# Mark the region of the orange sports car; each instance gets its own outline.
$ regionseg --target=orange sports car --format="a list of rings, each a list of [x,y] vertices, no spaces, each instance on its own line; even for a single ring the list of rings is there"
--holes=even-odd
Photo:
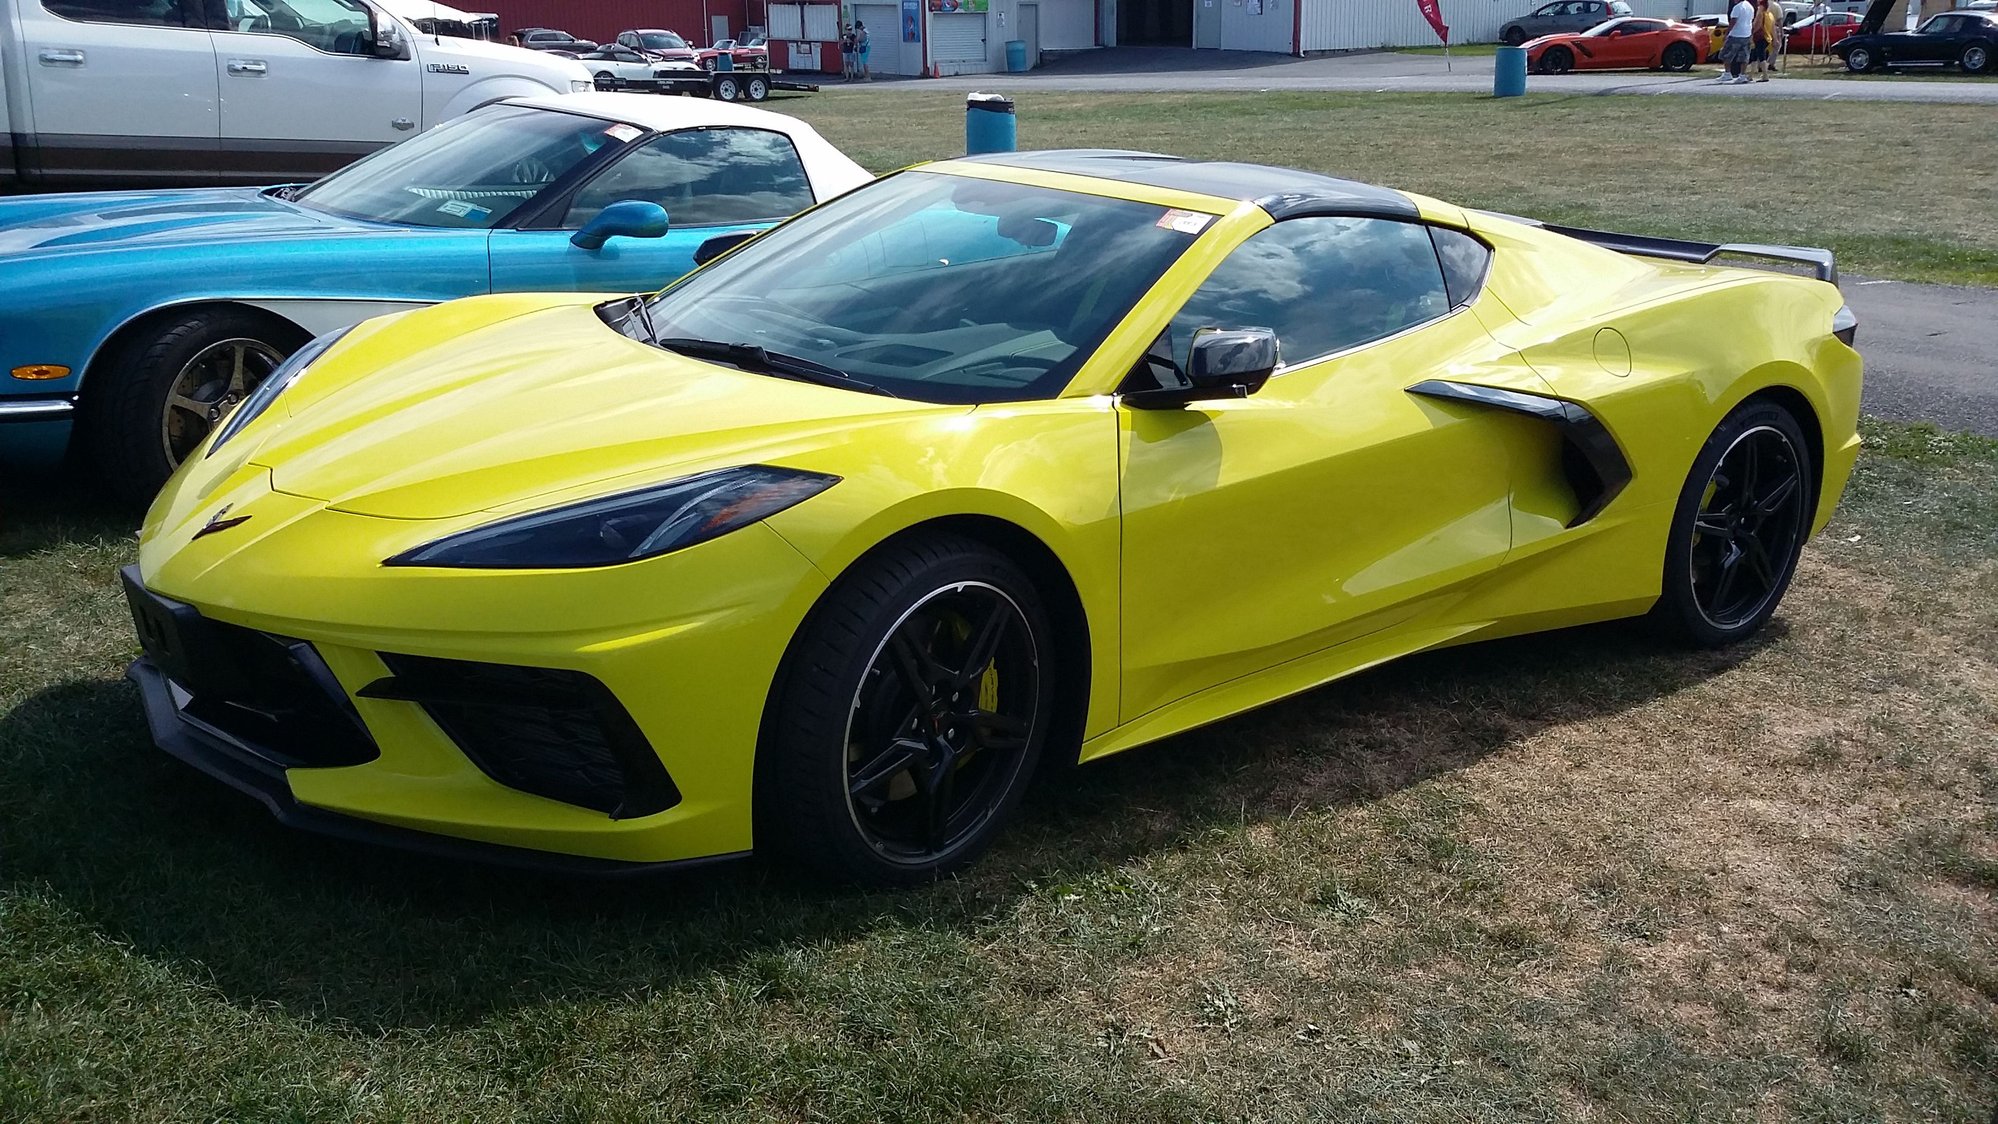
[[[1676,21],[1636,17],[1627,17],[1608,21],[1584,32],[1549,35],[1525,43],[1528,65],[1534,72],[1556,74],[1585,69],[1660,69],[1684,71],[1707,59],[1709,34],[1700,27]]]

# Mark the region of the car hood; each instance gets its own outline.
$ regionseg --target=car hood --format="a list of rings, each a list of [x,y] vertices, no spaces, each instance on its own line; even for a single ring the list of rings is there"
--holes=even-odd
[[[218,462],[241,457],[269,469],[273,488],[355,514],[404,519],[428,519],[528,509],[649,484],[713,467],[779,460],[788,453],[850,441],[858,428],[968,410],[796,382],[688,359],[627,338],[604,323],[593,306],[616,297],[536,294],[474,298],[363,325],[305,371],[280,399],[283,419],[261,419],[241,435],[247,455],[226,445]]]
[[[226,241],[249,242],[387,229],[379,225],[343,218],[293,205],[253,187],[144,192],[96,193],[61,196],[46,195],[0,200],[0,256],[98,252],[122,249],[158,249]]]

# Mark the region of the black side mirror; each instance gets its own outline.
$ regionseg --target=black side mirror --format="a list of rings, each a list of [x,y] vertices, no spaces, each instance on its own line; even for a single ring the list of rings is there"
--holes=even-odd
[[[741,244],[757,236],[758,231],[746,231],[714,236],[702,242],[695,252],[693,261],[696,266],[704,265]]]
[[[1261,327],[1229,330],[1206,328],[1195,332],[1186,373],[1190,386],[1141,390],[1126,394],[1123,401],[1138,409],[1176,408],[1197,401],[1248,397],[1262,388],[1279,364],[1279,343],[1273,330]]]

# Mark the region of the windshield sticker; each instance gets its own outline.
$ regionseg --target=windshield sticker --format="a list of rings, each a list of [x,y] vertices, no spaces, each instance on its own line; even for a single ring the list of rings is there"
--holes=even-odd
[[[615,124],[604,130],[605,134],[621,143],[628,142],[640,135],[644,131],[628,124]]]
[[[437,211],[462,218],[468,218],[474,221],[482,221],[492,213],[492,209],[463,200],[448,200],[438,204]]]
[[[1202,213],[1177,209],[1169,209],[1156,223],[1157,227],[1195,236],[1202,232],[1215,216]]]

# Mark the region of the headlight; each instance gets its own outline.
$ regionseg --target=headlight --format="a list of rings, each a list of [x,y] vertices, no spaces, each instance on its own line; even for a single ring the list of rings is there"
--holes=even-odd
[[[351,325],[320,336],[308,342],[277,367],[226,419],[214,437],[207,455],[211,455],[264,412],[307,367],[351,330]]]
[[[495,569],[563,569],[608,566],[656,556],[704,542],[763,519],[826,490],[840,480],[837,476],[754,464],[704,473],[658,486],[502,520],[440,539],[387,559],[384,565]]]
[[[572,79],[570,83],[572,93],[588,92],[595,89],[595,83],[593,79]]]

